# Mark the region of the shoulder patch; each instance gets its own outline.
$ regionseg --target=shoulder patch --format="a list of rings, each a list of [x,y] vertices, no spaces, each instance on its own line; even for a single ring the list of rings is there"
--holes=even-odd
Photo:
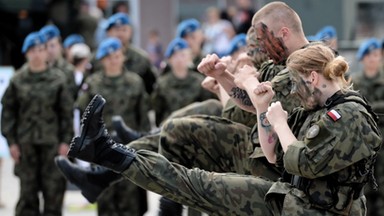
[[[333,109],[329,111],[328,110],[327,114],[333,121],[337,121],[338,120],[342,117],[340,113]]]
[[[308,130],[306,134],[306,138],[308,139],[312,139],[316,137],[319,133],[320,129],[319,125],[314,125],[312,126],[308,129]]]

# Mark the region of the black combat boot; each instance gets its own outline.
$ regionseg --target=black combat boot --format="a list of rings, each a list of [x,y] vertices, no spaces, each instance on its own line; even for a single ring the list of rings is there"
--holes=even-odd
[[[68,156],[76,158],[103,166],[116,172],[120,173],[127,169],[136,157],[136,154],[134,150],[116,142],[110,137],[104,123],[102,116],[102,112],[106,101],[101,95],[95,95],[84,112],[81,122],[81,133],[80,137],[75,137],[72,141],[68,152]]]
[[[60,156],[56,156],[55,161],[56,165],[69,182],[70,182],[79,188],[84,197],[91,203],[94,203],[103,191],[111,185],[116,182],[120,181],[122,178],[121,174],[112,171],[106,168],[96,165],[89,167],[82,167],[72,162],[66,157]]]
[[[146,135],[140,132],[134,130],[127,126],[121,116],[113,116],[112,119],[112,125],[115,131],[117,136],[122,142],[123,143],[127,144],[142,137]]]

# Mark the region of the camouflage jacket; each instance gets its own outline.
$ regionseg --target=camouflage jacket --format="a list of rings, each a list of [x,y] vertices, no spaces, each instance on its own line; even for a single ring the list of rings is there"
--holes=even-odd
[[[150,94],[153,90],[154,85],[156,81],[156,73],[157,75],[156,69],[151,63],[145,51],[139,49],[132,46],[129,46],[124,53],[126,58],[124,64],[127,70],[136,73],[143,79],[147,93]]]
[[[30,72],[27,66],[20,69],[12,78],[2,100],[3,107],[2,118],[2,132],[9,144],[34,144],[51,145],[61,143],[70,143],[73,133],[72,115],[73,99],[70,95],[66,82],[66,78],[63,76],[62,71],[52,68],[48,68],[45,72],[35,73]]]
[[[204,77],[198,74],[189,70],[188,75],[185,79],[179,79],[172,73],[168,73],[158,78],[157,84],[151,96],[153,109],[155,110],[156,116],[156,123],[159,124],[166,118],[174,111],[195,102],[203,101],[215,97],[213,94],[201,87],[201,83]]]
[[[149,94],[152,92],[157,78],[156,79],[157,72],[156,68],[152,65],[146,52],[140,49],[136,48],[132,46],[130,46],[124,50],[125,59],[124,66],[126,70],[138,74],[142,79],[145,85],[146,92]],[[91,59],[92,68],[91,73],[99,72],[103,70],[100,61],[95,59],[95,52]]]
[[[71,94],[73,96],[74,100],[76,100],[80,89],[80,86],[77,85],[75,81],[75,76],[74,74],[75,70],[74,66],[67,62],[65,59],[62,58],[58,60],[51,66],[57,68],[64,72],[64,73],[66,76],[67,80],[67,84]],[[87,74],[87,73],[84,73],[84,77],[83,82]]]
[[[362,74],[358,76],[352,78],[353,85],[354,89],[359,91],[361,95],[365,97],[369,102],[373,109],[377,114],[379,114],[380,119],[379,123],[381,127],[384,127],[384,71],[380,71],[377,76],[373,78],[369,78],[365,76]]]
[[[129,127],[130,127],[136,130],[148,131],[150,127],[149,119],[147,114],[149,110],[149,101],[142,79],[136,74],[131,72],[125,71],[119,77],[110,77],[106,76],[104,71],[99,71],[89,76],[83,84],[78,98],[75,105],[81,110],[84,110],[87,105],[94,95],[100,94],[105,98],[107,102],[104,108],[104,120],[108,130],[112,131],[112,126],[111,121],[113,115],[121,115]]]
[[[290,184],[278,182],[273,185],[266,196],[267,200],[276,198],[275,194],[284,194],[285,198],[282,211],[286,215],[350,215],[353,201],[361,197],[361,189],[368,180],[370,174],[370,170],[382,141],[381,135],[377,128],[375,115],[370,110],[366,102],[359,96],[355,94],[345,94],[338,92],[327,101],[328,106],[307,112],[300,108],[296,109],[288,120],[294,133],[298,140],[290,145],[284,154],[281,149],[277,147],[277,164],[283,164],[285,171],[291,175]]]

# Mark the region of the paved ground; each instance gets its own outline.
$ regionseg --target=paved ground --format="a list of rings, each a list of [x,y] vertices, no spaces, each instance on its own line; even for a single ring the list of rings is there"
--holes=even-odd
[[[12,159],[8,158],[4,158],[1,166],[0,175],[0,200],[2,204],[6,207],[0,208],[0,216],[14,216],[14,208],[18,198],[19,194],[19,180],[13,174],[13,163]],[[65,197],[63,216],[96,216],[97,214],[94,206],[88,204],[88,203],[78,191],[67,191]],[[149,193],[149,205],[150,209],[146,214],[146,216],[156,216],[158,203],[158,194]]]

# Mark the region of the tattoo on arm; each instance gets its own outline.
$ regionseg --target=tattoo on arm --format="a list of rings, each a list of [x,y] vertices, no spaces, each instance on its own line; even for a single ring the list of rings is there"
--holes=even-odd
[[[253,105],[249,96],[246,91],[237,87],[235,87],[231,89],[231,93],[230,96],[241,101],[242,104],[246,106],[253,106]]]
[[[277,134],[272,130],[271,125],[268,120],[266,116],[266,112],[264,112],[260,114],[259,120],[261,125],[263,129],[265,129],[268,135],[268,143],[271,144],[275,143],[277,140]]]
[[[266,112],[262,112],[264,113],[261,113],[259,119],[260,117],[260,122],[262,127],[264,128],[268,128],[269,131],[271,126],[266,116]]]

